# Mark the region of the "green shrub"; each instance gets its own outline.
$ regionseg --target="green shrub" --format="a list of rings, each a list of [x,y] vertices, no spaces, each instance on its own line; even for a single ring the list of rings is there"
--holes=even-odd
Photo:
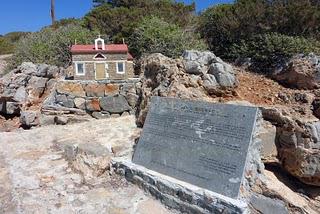
[[[201,20],[199,30],[208,43],[211,50],[218,55],[227,58],[229,54],[230,49],[234,44],[238,44],[241,40],[245,40],[250,37],[266,33],[277,33],[289,36],[320,39],[319,28],[320,30],[320,2],[311,0],[237,0],[232,4],[227,4],[217,5],[209,8],[201,14],[200,19]]]
[[[189,49],[198,49],[202,50],[207,48],[204,42],[198,38],[200,37],[191,32],[186,32],[182,30],[179,26],[174,24],[170,24],[166,22],[162,19],[155,17],[150,17],[144,19],[135,30],[130,39],[131,49],[135,55],[139,57],[143,54],[152,53],[161,53],[169,57],[177,57],[181,55],[184,50]]]
[[[251,58],[254,66],[260,68],[263,73],[273,68],[276,64],[286,60],[293,56],[297,54],[307,54],[313,52],[320,55],[320,42],[310,39],[306,39],[302,37],[293,37],[275,33],[271,33],[269,34],[265,34],[257,35],[246,40],[242,40],[237,44],[235,44],[230,48],[229,57],[234,59],[239,58]]]
[[[13,44],[10,42],[4,37],[0,37],[0,55],[7,54],[9,54],[13,52],[14,48]]]
[[[56,29],[52,28],[46,28],[38,32],[30,34],[24,38],[19,41],[16,48],[13,66],[21,64],[24,61],[28,61],[36,63],[45,63],[53,65],[62,66],[67,67],[71,62],[71,55],[70,48],[72,44],[76,41],[81,44],[85,44],[92,43],[97,34],[92,32],[77,25],[66,25],[68,26],[63,26]]]

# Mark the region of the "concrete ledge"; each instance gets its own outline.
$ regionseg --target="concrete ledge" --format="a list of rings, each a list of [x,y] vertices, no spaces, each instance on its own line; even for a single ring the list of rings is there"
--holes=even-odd
[[[173,209],[179,210],[181,212],[191,214],[200,213],[198,214],[211,213],[248,213],[248,206],[245,201],[232,199],[216,193],[198,187],[182,181],[169,177],[133,163],[129,160],[123,159],[116,159],[116,158],[111,161],[116,173],[123,175],[129,181],[137,185],[141,188],[148,192],[167,206]]]

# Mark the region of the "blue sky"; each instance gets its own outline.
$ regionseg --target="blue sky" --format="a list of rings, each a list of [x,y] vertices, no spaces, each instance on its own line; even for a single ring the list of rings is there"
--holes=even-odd
[[[1,0],[0,9],[0,34],[5,34],[9,32],[16,31],[36,31],[45,26],[50,24],[50,0]],[[81,17],[87,13],[92,7],[92,0],[56,0],[56,15],[58,19],[64,18],[77,17],[75,18]],[[197,6],[197,10],[199,11],[204,9],[211,5],[221,3],[232,2],[232,0],[195,0]],[[179,0],[188,3],[194,2],[192,0]]]

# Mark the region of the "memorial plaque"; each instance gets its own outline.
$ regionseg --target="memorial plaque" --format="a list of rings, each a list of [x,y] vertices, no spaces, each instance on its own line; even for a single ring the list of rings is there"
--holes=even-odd
[[[251,141],[257,113],[257,108],[253,107],[190,101],[184,101],[170,98],[152,97],[151,105],[144,126],[143,131],[134,154],[133,162],[152,170],[181,180],[232,198],[237,198],[239,193],[240,185],[243,177],[247,156],[248,149]]]

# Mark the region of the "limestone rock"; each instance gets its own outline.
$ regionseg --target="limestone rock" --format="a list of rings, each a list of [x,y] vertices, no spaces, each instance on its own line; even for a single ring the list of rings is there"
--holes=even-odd
[[[33,75],[37,73],[37,66],[34,64],[30,62],[24,62],[18,67],[18,71],[19,70],[23,73],[27,75]]]
[[[74,82],[62,81],[58,83],[56,87],[57,92],[61,94],[65,94],[77,97],[85,97],[86,95],[86,94],[80,83]]]
[[[119,94],[119,86],[115,84],[106,84],[105,89],[105,96],[113,96]]]
[[[65,107],[69,108],[73,108],[74,106],[74,100],[70,97],[66,95],[56,95],[56,103],[57,103]]]
[[[98,98],[92,98],[94,99],[86,100],[86,110],[93,112],[95,111],[99,111],[101,110],[100,106],[100,102]]]
[[[16,102],[20,102],[24,103],[27,99],[28,95],[26,91],[25,87],[22,86],[18,88],[13,98]]]
[[[20,110],[19,104],[15,102],[6,102],[4,114],[11,115],[15,115],[19,114]]]
[[[47,78],[38,77],[36,76],[32,76],[28,82],[28,84],[27,88],[29,91],[29,95],[33,97],[34,98],[40,98],[43,93],[45,89],[46,85],[46,84],[48,80]]]
[[[283,66],[280,70],[273,73],[273,78],[283,84],[287,86],[292,88],[305,89],[316,89],[320,87],[320,67],[319,56],[315,56],[313,53],[308,55],[298,55],[289,60],[286,66]]]
[[[46,77],[48,72],[49,66],[45,64],[41,64],[37,66],[37,71],[35,75],[39,77]]]
[[[92,113],[92,117],[93,117],[97,119],[103,119],[110,118],[110,113],[106,112],[102,113],[103,112],[94,112]]]
[[[90,83],[86,85],[85,88],[86,95],[89,97],[103,97],[105,93],[105,85],[96,83]]]
[[[68,122],[68,118],[64,116],[57,116],[53,118],[55,119],[54,120],[55,124],[60,125],[66,125]]]
[[[117,95],[119,96],[115,96],[111,97],[112,96],[105,97],[100,99],[100,104],[102,109],[112,114],[115,113],[120,113],[131,110],[131,108],[128,103],[126,99],[123,95]]]
[[[75,107],[79,109],[85,110],[85,104],[86,100],[83,98],[75,98],[74,101]]]
[[[23,126],[30,127],[39,125],[39,112],[35,111],[23,111],[21,112],[20,121]]]

